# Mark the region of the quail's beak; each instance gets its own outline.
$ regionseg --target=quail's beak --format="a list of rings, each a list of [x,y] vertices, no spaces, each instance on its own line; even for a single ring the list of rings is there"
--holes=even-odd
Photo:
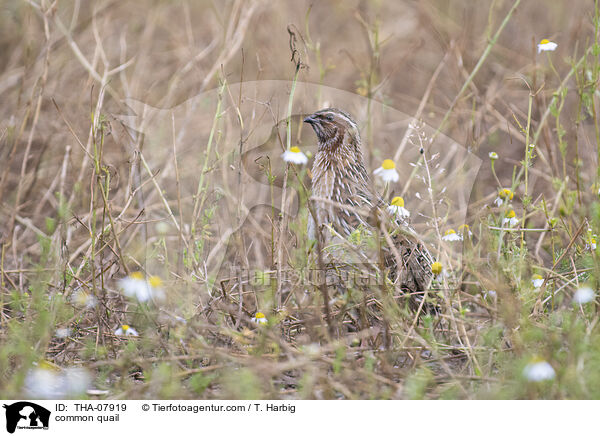
[[[313,114],[304,118],[304,122],[309,124],[312,125],[316,124],[318,121],[314,116],[314,114]]]

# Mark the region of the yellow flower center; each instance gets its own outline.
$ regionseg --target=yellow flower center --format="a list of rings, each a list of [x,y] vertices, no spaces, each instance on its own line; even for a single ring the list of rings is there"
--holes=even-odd
[[[531,364],[537,364],[545,362],[544,359],[539,356],[535,356],[531,358],[530,363]]]
[[[78,304],[83,305],[86,303],[89,297],[89,295],[84,291],[79,291],[75,296],[75,300]]]
[[[137,271],[132,273],[131,272],[130,277],[133,279],[138,280],[142,280],[143,278],[143,273],[139,271]]]
[[[542,276],[538,274],[534,274],[532,277],[533,280],[540,280],[544,278]]]
[[[469,225],[465,224],[461,225],[460,225],[458,229],[459,231],[463,231],[468,232],[470,229]]]
[[[391,204],[393,206],[400,207],[404,207],[404,201],[403,197],[397,196],[392,199]]]
[[[266,317],[265,316],[262,312],[258,312],[255,314],[255,318],[257,319],[261,319]]]
[[[516,217],[516,214],[514,210],[510,210],[506,215],[506,219],[507,218],[511,219]]]
[[[290,151],[293,153],[300,153],[300,151],[299,147],[295,146],[294,146],[290,148]]]
[[[500,190],[498,195],[499,195],[500,198],[507,198],[510,200],[512,200],[514,196],[514,193],[509,189],[505,188],[501,190]]]
[[[445,235],[449,235],[457,233],[452,229],[448,229],[445,233]]]
[[[441,263],[439,262],[435,262],[431,265],[431,269],[433,273],[433,274],[438,275],[442,273],[443,268]]]
[[[128,330],[130,328],[129,325],[122,325],[122,329],[124,332]]]
[[[596,244],[596,240],[595,238],[591,238],[590,241],[591,244]]]
[[[541,45],[548,44],[550,41],[547,39],[542,39],[540,42]]]
[[[161,287],[162,283],[162,281],[160,277],[156,276],[151,276],[148,281],[149,283],[152,287],[157,288]]]
[[[382,168],[385,170],[391,170],[396,168],[396,166],[393,160],[389,159],[385,159],[382,164]]]
[[[60,371],[60,367],[59,367],[53,363],[47,360],[42,360],[38,362],[38,368],[50,371],[58,372]]]

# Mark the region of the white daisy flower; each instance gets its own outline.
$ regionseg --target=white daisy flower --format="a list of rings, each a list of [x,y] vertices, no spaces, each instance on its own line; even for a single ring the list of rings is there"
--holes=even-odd
[[[146,302],[153,298],[161,300],[164,299],[164,293],[162,289],[162,280],[157,276],[152,276],[147,280],[145,280],[143,274],[140,272],[132,272],[129,276],[124,278],[119,281],[119,286],[125,295],[136,299],[140,302]]]
[[[308,158],[296,145],[287,150],[282,154],[284,161],[291,163],[302,165],[306,164],[308,162]]]
[[[435,281],[436,280],[441,281],[446,274],[442,264],[439,262],[434,262],[431,266],[431,270],[434,276]]]
[[[504,188],[499,191],[498,196],[495,200],[494,202],[498,207],[507,202],[513,199],[514,195],[514,194],[510,189]]]
[[[540,53],[543,51],[554,51],[557,47],[557,43],[550,41],[547,39],[542,39],[538,45],[537,43],[538,53]]]
[[[462,235],[462,237],[466,236],[470,238],[473,235],[468,224],[463,224],[458,227],[458,233]]]
[[[127,297],[131,297],[136,298],[139,302],[144,302],[148,301],[151,297],[151,290],[142,273],[138,271],[132,273],[128,276],[120,280],[119,281],[119,285],[123,292]]]
[[[52,399],[79,398],[85,393],[91,382],[91,378],[88,372],[82,368],[71,368],[63,369],[47,361],[42,361],[29,371],[26,375],[23,387],[25,396],[30,398],[43,399]]]
[[[118,336],[139,336],[138,332],[133,328],[128,325],[122,325],[116,330],[115,330],[114,334]]]
[[[78,289],[71,297],[71,302],[78,306],[84,307],[86,309],[90,309],[95,307],[97,303],[96,298],[91,294],[82,289]]]
[[[596,235],[591,235],[586,242],[586,249],[589,250],[593,251],[596,250],[597,243],[596,239]]]
[[[541,360],[535,360],[530,363],[526,365],[523,371],[523,375],[530,381],[535,382],[539,382],[554,379],[556,374],[554,369],[548,362]]]
[[[261,312],[256,312],[255,316],[251,319],[252,321],[253,322],[257,324],[266,324],[269,322],[268,321],[265,315]]]
[[[455,232],[454,229],[448,229],[442,238],[442,240],[451,242],[462,241],[463,237]]]
[[[506,215],[502,222],[503,227],[504,226],[508,225],[509,227],[513,227],[517,225],[520,221],[516,218],[516,214],[514,210],[510,210]]]
[[[538,274],[534,274],[531,281],[532,285],[537,289],[541,287],[544,282],[544,278],[540,275]]]
[[[403,206],[405,205],[403,197],[396,196],[392,200],[390,206],[387,207],[390,213],[401,218],[407,218],[410,216],[410,212]]]
[[[153,298],[157,299],[158,300],[164,300],[165,296],[162,279],[158,276],[150,276],[148,279],[148,283],[150,287],[152,294]]]
[[[55,331],[55,336],[58,338],[62,339],[66,338],[70,336],[72,332],[70,328],[60,328]]]
[[[374,171],[374,174],[378,176],[385,182],[397,182],[399,179],[399,175],[396,170],[396,166],[393,160],[387,159],[383,161],[381,166]]]
[[[497,160],[499,156],[498,155],[496,152],[490,152],[489,155],[490,160]]]
[[[574,293],[572,301],[575,304],[585,304],[593,301],[596,297],[596,292],[592,288],[588,287],[581,287]]]

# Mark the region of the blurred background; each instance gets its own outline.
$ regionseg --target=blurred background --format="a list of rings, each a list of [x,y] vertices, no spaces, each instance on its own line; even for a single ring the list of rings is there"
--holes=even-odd
[[[61,165],[65,145],[73,143],[73,137],[62,118],[66,118],[77,135],[87,137],[91,112],[104,85],[103,111],[110,113],[123,113],[122,99],[132,98],[160,108],[171,108],[204,91],[216,88],[220,76],[233,83],[243,80],[292,80],[294,71],[287,27],[295,29],[298,51],[304,65],[297,80],[325,85],[372,98],[408,115],[415,115],[425,95],[419,118],[436,129],[451,104],[455,106],[442,132],[486,161],[491,150],[500,154],[499,178],[509,185],[513,164],[523,158],[523,123],[527,116],[529,87],[536,92],[532,109],[533,128],[547,107],[549,99],[570,68],[569,60],[581,54],[594,35],[593,1],[552,2],[523,1],[512,15],[483,65],[458,101],[453,101],[513,3],[504,1],[431,1],[283,2],[279,3],[247,2],[98,2],[64,1],[40,5],[32,2],[5,0],[0,7],[0,83],[2,143],[3,172],[0,186],[3,203],[19,178],[31,176],[27,170],[37,168],[39,177],[22,182],[30,193],[46,191],[52,180],[44,171],[52,172]],[[588,131],[585,120],[577,120],[577,100],[570,93],[565,100],[565,138],[580,137],[581,147],[587,147],[594,130]],[[534,172],[563,176],[563,169],[552,136],[545,129],[538,150],[544,159],[536,163]],[[495,182],[488,171],[481,171],[474,195],[478,199],[486,196]],[[543,37],[559,43],[551,61],[544,54],[537,55],[537,44]],[[19,164],[29,143],[31,161],[21,175]],[[8,128],[20,133],[15,151],[6,133]],[[80,161],[82,149],[73,146],[70,159]],[[596,160],[596,152],[585,149],[587,155]]]

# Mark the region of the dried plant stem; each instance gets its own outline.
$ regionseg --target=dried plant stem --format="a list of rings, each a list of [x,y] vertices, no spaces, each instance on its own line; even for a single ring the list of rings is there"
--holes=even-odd
[[[441,132],[460,98],[469,86],[483,65],[484,63],[505,27],[508,23],[514,12],[522,0],[515,0],[511,8],[506,15],[504,19],[496,32],[490,40],[472,71],[455,97],[450,106],[432,137],[431,141],[432,143],[440,132]]]

